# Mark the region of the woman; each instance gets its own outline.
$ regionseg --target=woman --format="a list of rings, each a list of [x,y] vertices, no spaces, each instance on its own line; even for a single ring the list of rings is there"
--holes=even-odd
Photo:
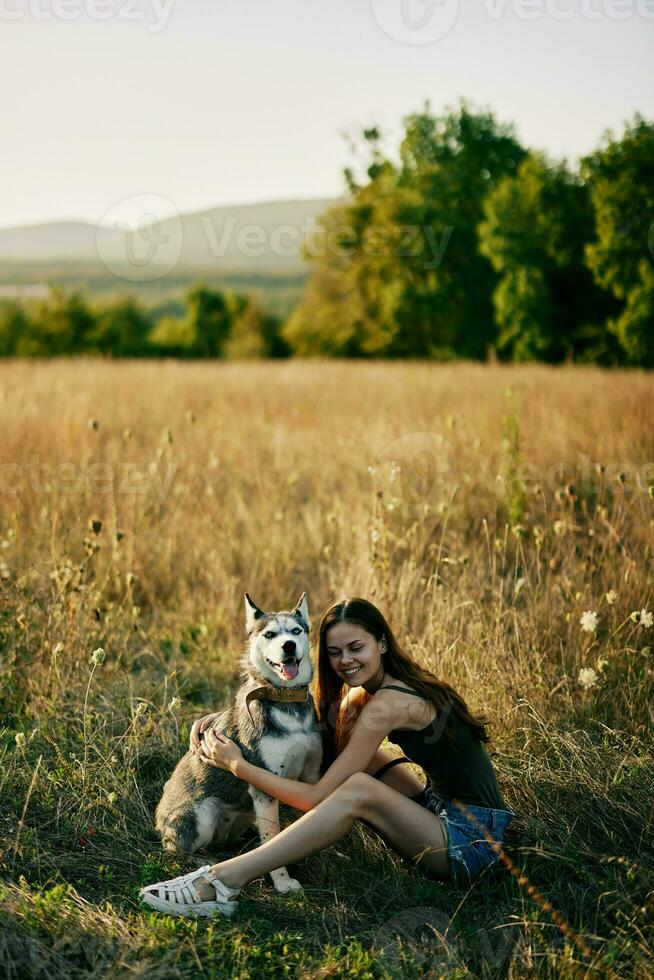
[[[245,884],[271,870],[298,861],[338,841],[359,818],[374,828],[391,847],[433,877],[469,883],[486,867],[499,858],[480,830],[481,824],[498,843],[515,814],[503,803],[492,764],[484,745],[489,739],[484,720],[471,715],[463,699],[449,686],[404,655],[382,613],[364,598],[350,598],[333,604],[323,616],[319,628],[317,710],[326,738],[327,760],[331,762],[319,781],[313,785],[280,777],[245,761],[237,744],[211,728],[212,715],[194,724],[191,736],[192,751],[201,751],[207,763],[231,771],[234,775],[305,814],[274,837],[249,852],[141,890],[143,902],[172,915],[209,915],[217,910],[228,916],[235,911],[238,893]],[[402,747],[405,757],[389,761],[379,748],[385,737]],[[405,761],[419,764],[429,778],[424,788],[410,771],[399,772],[397,765]],[[452,800],[465,804],[465,813]]]

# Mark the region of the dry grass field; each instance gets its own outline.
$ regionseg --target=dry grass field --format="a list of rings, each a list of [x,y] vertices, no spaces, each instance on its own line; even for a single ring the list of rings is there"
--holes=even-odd
[[[653,969],[654,883],[654,625],[654,375],[596,369],[376,363],[122,363],[78,361],[0,363],[2,438],[0,457],[0,976],[14,978],[149,977],[650,977]],[[307,591],[314,622],[328,603],[349,593],[378,602],[406,648],[490,717],[493,755],[506,801],[518,814],[507,835],[505,861],[464,891],[425,879],[361,826],[337,845],[292,869],[306,890],[282,899],[265,879],[246,887],[237,918],[200,923],[150,914],[138,904],[138,887],[191,866],[163,855],[151,823],[164,780],[184,748],[191,720],[230,697],[244,640],[242,593],[247,590],[262,607],[283,608]]]

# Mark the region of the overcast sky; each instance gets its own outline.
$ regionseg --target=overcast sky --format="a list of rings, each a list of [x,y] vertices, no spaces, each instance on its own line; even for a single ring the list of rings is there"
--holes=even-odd
[[[436,111],[464,97],[477,105],[491,107],[502,121],[515,121],[519,137],[527,144],[571,160],[593,148],[606,128],[618,129],[636,111],[654,117],[654,77],[651,70],[654,33],[654,0],[459,0],[262,0],[0,0],[0,227],[64,218],[96,220],[119,206],[127,218],[140,211],[139,197],[157,194],[180,212],[216,205],[274,199],[338,195],[342,190],[342,168],[351,160],[343,133],[377,122],[389,133],[389,147],[396,142],[402,117],[429,100]]]

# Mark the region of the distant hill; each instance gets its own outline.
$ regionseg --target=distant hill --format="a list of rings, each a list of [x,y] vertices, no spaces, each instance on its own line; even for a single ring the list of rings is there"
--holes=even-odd
[[[158,232],[180,242],[180,255],[175,267],[189,271],[195,268],[211,269],[218,273],[229,271],[260,274],[302,270],[301,240],[313,221],[334,202],[331,198],[266,202],[206,209],[161,222]],[[134,233],[113,227],[102,226],[99,232],[94,223],[63,221],[0,229],[0,262],[18,265],[51,262],[93,263],[107,261],[113,266],[128,254]],[[139,242],[132,243],[135,254],[139,254]]]

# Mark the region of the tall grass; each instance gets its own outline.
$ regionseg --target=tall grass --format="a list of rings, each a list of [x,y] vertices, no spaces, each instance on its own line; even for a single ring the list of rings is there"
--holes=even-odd
[[[198,364],[62,362],[0,364],[3,434],[0,461],[0,645],[2,664],[0,755],[0,974],[12,977],[542,976],[649,976],[652,972],[654,632],[640,611],[653,612],[654,376],[570,368],[332,362]],[[364,827],[295,869],[306,892],[280,899],[265,880],[248,886],[236,920],[196,923],[149,915],[137,903],[137,887],[193,866],[164,856],[152,829],[152,815],[164,780],[184,748],[191,720],[230,697],[244,640],[242,597],[246,589],[264,608],[286,606],[307,590],[314,620],[328,603],[349,593],[379,603],[408,650],[462,692],[472,709],[492,717],[492,753],[506,801],[518,814],[504,842],[508,861],[466,891],[426,880]],[[582,613],[597,612],[596,630],[582,629]]]

